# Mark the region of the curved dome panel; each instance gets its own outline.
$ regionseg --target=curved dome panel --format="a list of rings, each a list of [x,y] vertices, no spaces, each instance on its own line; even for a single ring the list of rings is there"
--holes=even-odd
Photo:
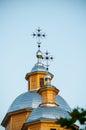
[[[29,122],[35,121],[40,119],[51,120],[55,120],[60,118],[61,117],[66,118],[70,118],[69,114],[64,110],[58,106],[59,107],[39,107],[33,110],[26,121],[26,123]]]
[[[71,112],[71,109],[67,102],[59,95],[57,95],[56,98],[56,102],[60,107],[69,112]]]
[[[42,63],[38,63],[36,64],[35,65],[32,69],[31,72],[42,71],[44,71],[45,73],[46,69]]]
[[[13,102],[10,107],[8,111],[8,113],[11,112],[23,109],[28,108],[36,108],[41,102],[41,97],[38,93],[34,92],[26,92],[22,94],[17,97]]]

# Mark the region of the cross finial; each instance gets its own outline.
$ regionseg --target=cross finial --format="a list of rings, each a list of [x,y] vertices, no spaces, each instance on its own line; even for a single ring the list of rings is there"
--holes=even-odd
[[[37,42],[39,50],[40,50],[40,47],[41,41],[39,40],[46,37],[46,34],[42,32],[42,31],[38,26],[38,30],[37,28],[35,32],[33,32],[32,36],[35,38],[37,38]]]
[[[49,68],[49,62],[52,61],[53,61],[53,56],[50,55],[48,51],[47,50],[43,58],[46,62],[46,68],[47,72]]]

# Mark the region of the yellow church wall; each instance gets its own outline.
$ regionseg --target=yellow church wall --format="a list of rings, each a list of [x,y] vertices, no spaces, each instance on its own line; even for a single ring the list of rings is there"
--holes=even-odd
[[[51,91],[45,91],[47,92],[43,92],[42,95],[42,100],[43,98],[42,103],[54,103],[55,102],[54,98],[55,100],[55,93]]]
[[[60,91],[58,89],[51,87],[43,87],[45,88],[40,88],[42,89],[38,90],[38,92],[42,97],[42,103],[56,103],[55,98],[56,94]]]
[[[10,121],[10,119],[7,123],[6,128],[5,130],[10,130],[10,123],[11,125]]]
[[[66,129],[65,127],[61,127],[61,126],[56,124],[55,121],[41,120],[40,121],[32,122],[34,123],[29,123],[27,128],[23,129],[24,130],[53,130],[51,129],[60,130],[72,130],[70,129]]]
[[[23,113],[18,113],[14,115],[11,116],[11,129],[9,130],[21,130],[21,128],[27,117],[30,113],[29,112],[25,112]]]
[[[33,90],[41,88],[40,87],[40,78],[43,78],[44,80],[45,72],[33,72],[31,73],[26,75],[26,79],[28,82],[28,90],[32,91]],[[44,83],[45,85],[45,80]]]

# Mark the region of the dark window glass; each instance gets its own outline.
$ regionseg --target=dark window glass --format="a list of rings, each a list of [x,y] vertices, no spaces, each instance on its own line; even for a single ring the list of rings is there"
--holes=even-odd
[[[43,87],[44,85],[44,78],[40,78],[40,86]]]
[[[57,130],[52,128],[51,128],[50,130]]]
[[[30,81],[28,81],[28,88],[30,91]]]

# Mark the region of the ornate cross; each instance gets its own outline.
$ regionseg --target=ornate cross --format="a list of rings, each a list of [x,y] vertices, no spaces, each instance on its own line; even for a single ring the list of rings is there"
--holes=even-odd
[[[53,56],[50,55],[48,51],[46,51],[45,56],[44,54],[43,58],[46,62],[46,69],[48,72],[49,66],[49,62],[53,61]]]
[[[40,49],[40,45],[41,43],[40,39],[47,37],[46,36],[46,34],[42,32],[42,31],[38,26],[38,30],[37,28],[35,32],[33,32],[32,36],[38,39],[37,43],[38,45],[39,50]]]

